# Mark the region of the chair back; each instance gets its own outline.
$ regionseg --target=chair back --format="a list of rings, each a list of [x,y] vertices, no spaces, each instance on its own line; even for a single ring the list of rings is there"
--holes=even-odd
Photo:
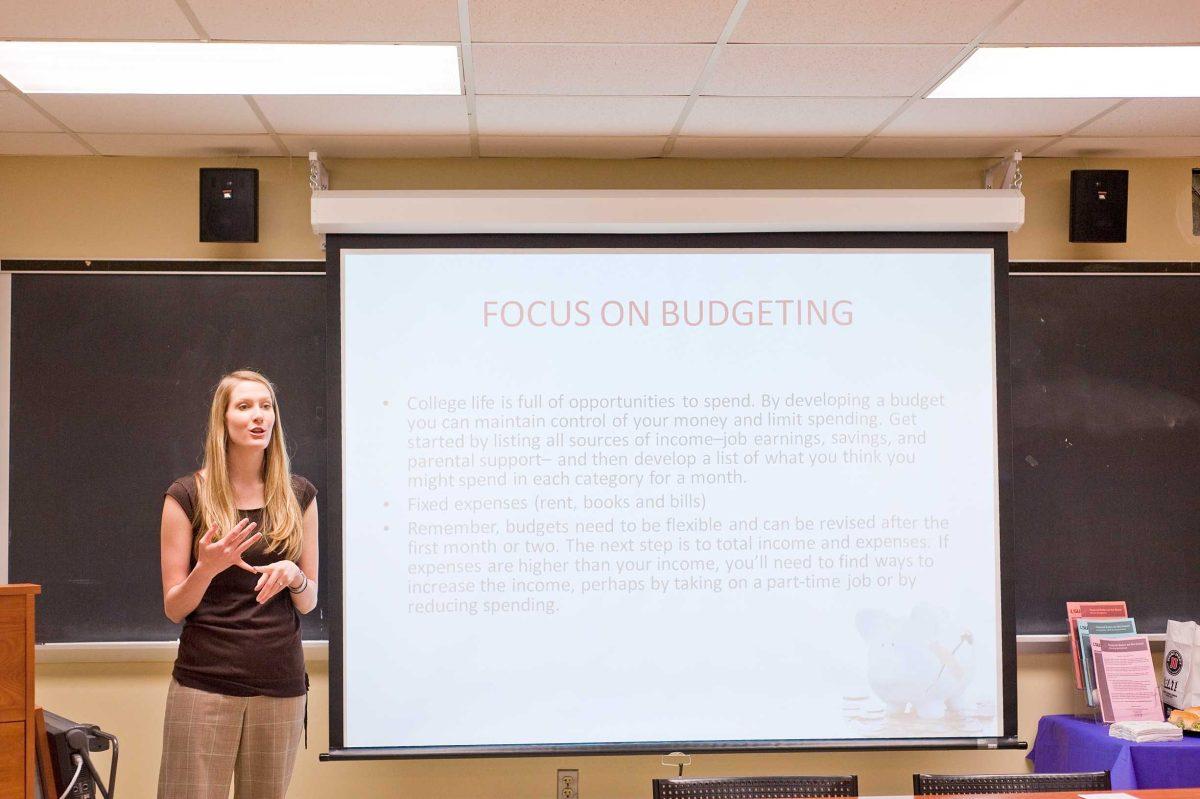
[[[856,797],[858,793],[858,779],[856,775],[842,776],[785,776],[706,778],[674,778],[653,780],[653,799],[805,799],[817,797]]]
[[[1112,790],[1109,771],[1075,773],[1044,773],[985,775],[953,775],[913,774],[913,790],[915,795],[991,794],[1038,792],[1059,792],[1092,790],[1105,791]]]

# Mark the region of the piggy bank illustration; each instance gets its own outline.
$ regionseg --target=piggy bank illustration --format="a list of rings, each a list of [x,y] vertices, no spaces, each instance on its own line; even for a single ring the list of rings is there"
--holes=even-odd
[[[911,708],[921,719],[941,719],[948,709],[957,711],[959,698],[973,676],[974,648],[970,631],[953,623],[945,611],[925,604],[915,606],[908,618],[897,617],[880,610],[861,610],[856,617],[856,627],[869,646],[868,681],[871,688],[892,713],[906,713]]]

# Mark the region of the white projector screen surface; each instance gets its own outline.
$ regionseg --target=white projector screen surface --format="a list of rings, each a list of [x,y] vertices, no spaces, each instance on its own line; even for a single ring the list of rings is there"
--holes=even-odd
[[[1002,735],[994,256],[990,250],[858,251],[364,251],[344,250],[341,265],[343,745],[347,748],[964,738]]]

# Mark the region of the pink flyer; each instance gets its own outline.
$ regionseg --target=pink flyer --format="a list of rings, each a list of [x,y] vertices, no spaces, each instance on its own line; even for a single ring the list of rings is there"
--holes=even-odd
[[[1129,636],[1118,638],[1092,637],[1091,645],[1103,722],[1132,721],[1164,721],[1158,689],[1158,682],[1151,657],[1148,638],[1144,636]]]

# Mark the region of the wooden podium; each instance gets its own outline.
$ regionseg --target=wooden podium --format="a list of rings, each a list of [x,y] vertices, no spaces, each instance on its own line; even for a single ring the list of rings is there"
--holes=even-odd
[[[35,795],[34,783],[36,773],[34,707],[34,597],[41,592],[40,586],[27,584],[0,584],[0,799],[32,799]]]

